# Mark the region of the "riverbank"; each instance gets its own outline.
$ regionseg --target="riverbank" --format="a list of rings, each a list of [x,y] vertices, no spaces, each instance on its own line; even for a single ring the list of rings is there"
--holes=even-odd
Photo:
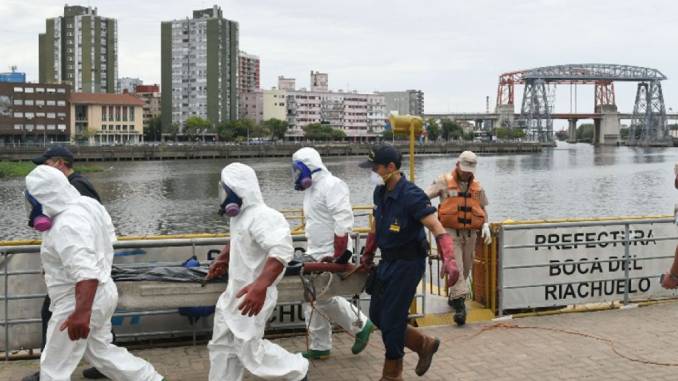
[[[21,177],[25,176],[29,173],[34,169],[36,165],[29,161],[14,162],[10,161],[0,161],[0,178],[15,177]],[[99,172],[103,170],[101,167],[94,165],[79,165],[75,167],[76,172],[85,173]]]
[[[310,143],[298,144],[288,143],[286,144],[231,145],[213,144],[171,145],[162,144],[158,145],[108,146],[69,146],[78,161],[126,161],[149,160],[180,160],[185,159],[250,158],[281,157],[291,157],[294,152],[303,146],[314,146],[322,156],[362,156],[367,154],[371,144],[350,144],[342,143],[328,144],[324,143],[314,144]],[[416,154],[438,154],[459,153],[465,150],[471,150],[477,153],[494,154],[539,153],[543,148],[540,144],[530,143],[485,143],[462,142],[458,143],[416,145]],[[0,161],[27,161],[43,152],[45,147],[0,147]],[[409,149],[407,143],[395,143],[405,155]]]

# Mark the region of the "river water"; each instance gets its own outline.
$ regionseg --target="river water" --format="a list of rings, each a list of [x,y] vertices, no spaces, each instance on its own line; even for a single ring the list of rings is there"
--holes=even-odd
[[[488,210],[491,221],[560,218],[672,214],[678,192],[673,188],[674,165],[678,160],[678,148],[664,148],[594,147],[587,144],[560,144],[556,148],[533,154],[480,156],[477,176],[486,190],[490,203]],[[98,163],[105,171],[88,175],[100,194],[120,235],[165,234],[199,232],[223,232],[227,227],[226,222],[216,214],[219,173],[228,160],[208,160],[123,162]],[[271,158],[241,161],[255,168],[266,202],[274,208],[301,208],[303,193],[293,190],[290,167],[292,159]],[[0,240],[35,238],[37,234],[27,227],[21,192],[24,188],[23,178],[0,179]],[[353,204],[371,204],[372,187],[369,183],[369,171],[357,167],[362,157],[335,157],[324,160],[332,173],[346,181],[350,189]],[[456,155],[416,156],[416,183],[424,188],[440,174],[452,169]],[[403,169],[407,174],[408,162],[403,162]]]

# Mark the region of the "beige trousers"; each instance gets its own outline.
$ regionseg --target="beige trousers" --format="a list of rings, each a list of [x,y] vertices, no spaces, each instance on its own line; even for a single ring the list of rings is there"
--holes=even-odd
[[[449,286],[449,297],[452,299],[464,297],[469,293],[467,282],[473,266],[476,242],[478,231],[459,231],[445,228],[452,237],[454,242],[454,250],[457,266],[460,272],[459,277],[456,283]]]

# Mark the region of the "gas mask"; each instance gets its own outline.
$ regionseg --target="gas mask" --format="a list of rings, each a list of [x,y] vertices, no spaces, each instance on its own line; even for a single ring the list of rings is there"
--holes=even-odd
[[[43,210],[42,206],[28,191],[24,191],[24,205],[28,220],[28,226],[40,232],[44,232],[48,230],[52,227],[52,219],[49,217],[43,214]]]
[[[292,168],[292,176],[294,180],[295,190],[299,191],[303,191],[311,187],[312,183],[312,174],[321,171],[321,168],[311,171],[302,161],[294,161]]]
[[[220,181],[219,184],[219,199],[220,205],[218,213],[223,216],[224,214],[229,217],[233,217],[237,216],[240,212],[242,205],[242,199],[232,190],[227,185]]]

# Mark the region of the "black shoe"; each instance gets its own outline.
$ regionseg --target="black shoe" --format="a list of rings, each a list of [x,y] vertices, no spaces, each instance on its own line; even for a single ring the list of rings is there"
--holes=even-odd
[[[460,297],[462,298],[448,299],[448,304],[455,310],[453,318],[455,322],[458,326],[463,326],[465,323],[467,314],[465,306],[465,297]]]
[[[94,367],[92,367],[87,369],[83,370],[83,377],[89,379],[104,379],[108,378]]]
[[[31,375],[22,378],[22,381],[39,381],[40,379],[40,372],[38,371]]]

